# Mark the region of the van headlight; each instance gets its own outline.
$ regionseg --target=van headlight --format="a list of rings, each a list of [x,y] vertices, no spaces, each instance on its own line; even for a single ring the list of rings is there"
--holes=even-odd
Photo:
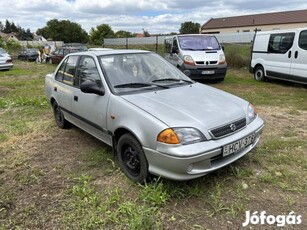
[[[224,54],[219,54],[219,64],[225,64],[226,63],[226,59]]]
[[[206,140],[205,136],[197,129],[189,127],[181,127],[179,128],[169,128],[162,131],[157,137],[157,141],[162,142],[168,144],[184,144],[182,145],[189,144],[204,141]]]
[[[256,117],[257,115],[255,107],[251,104],[249,104],[247,110],[247,124],[251,123]]]
[[[184,63],[189,65],[193,65],[194,67],[195,63],[193,59],[190,55],[184,55],[183,58]]]

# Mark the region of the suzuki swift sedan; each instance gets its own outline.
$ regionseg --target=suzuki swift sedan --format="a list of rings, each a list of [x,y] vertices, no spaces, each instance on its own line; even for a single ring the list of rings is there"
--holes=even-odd
[[[200,177],[234,162],[252,150],[257,144],[264,126],[264,122],[256,113],[253,105],[242,99],[222,91],[193,81],[157,54],[148,51],[132,50],[107,50],[103,51],[92,51],[75,53],[67,55],[61,62],[54,73],[45,75],[45,93],[53,111],[56,123],[61,128],[65,128],[72,124],[82,129],[112,147],[118,158],[119,166],[127,177],[138,183],[142,183],[149,179],[152,174],[174,180],[186,180]]]

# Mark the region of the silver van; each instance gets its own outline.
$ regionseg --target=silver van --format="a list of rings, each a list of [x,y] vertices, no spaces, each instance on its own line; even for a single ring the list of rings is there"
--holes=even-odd
[[[250,72],[254,74],[254,78],[258,81],[262,81],[268,78],[273,78],[300,83],[307,84],[307,27],[305,28],[300,28],[284,30],[267,31],[263,32],[257,32],[254,37],[252,51],[251,53]]]
[[[168,61],[181,70],[188,76],[192,79],[209,79],[224,80],[225,75],[227,70],[227,65],[224,53],[222,47],[214,35],[206,34],[185,34],[183,35],[176,35],[165,39],[165,57]]]

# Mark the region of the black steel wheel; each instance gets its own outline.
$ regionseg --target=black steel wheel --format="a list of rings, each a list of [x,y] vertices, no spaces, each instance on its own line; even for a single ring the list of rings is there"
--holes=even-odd
[[[127,177],[134,181],[138,183],[142,183],[146,182],[149,178],[148,163],[146,158],[142,147],[138,140],[130,134],[125,134],[119,138],[117,149],[117,155],[120,167]]]
[[[53,110],[55,119],[57,126],[63,129],[68,128],[70,124],[65,118],[63,113],[61,109],[58,105],[57,102],[54,102],[53,105]]]

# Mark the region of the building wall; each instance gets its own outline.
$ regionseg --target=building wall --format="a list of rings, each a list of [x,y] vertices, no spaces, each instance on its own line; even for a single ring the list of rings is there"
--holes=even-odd
[[[282,29],[289,29],[296,28],[307,27],[307,22],[305,23],[286,24],[267,25],[259,26],[237,27],[229,28],[210,29],[206,30],[201,30],[201,33],[223,33],[248,32],[254,32],[257,27],[258,30],[261,29],[261,31],[266,31]]]

